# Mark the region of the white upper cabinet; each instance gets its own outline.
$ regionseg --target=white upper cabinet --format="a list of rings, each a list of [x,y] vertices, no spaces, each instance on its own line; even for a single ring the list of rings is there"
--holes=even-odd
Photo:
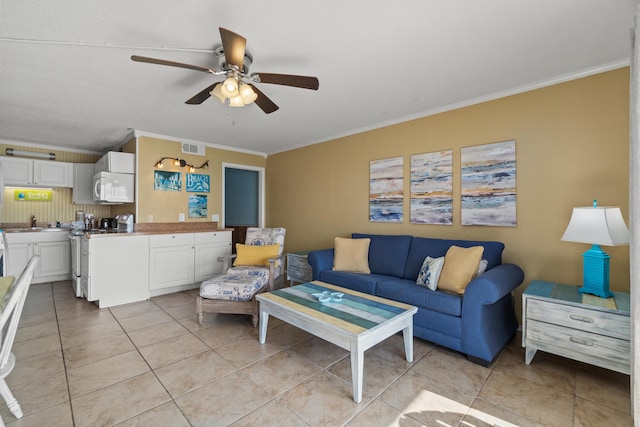
[[[94,167],[94,163],[73,163],[73,181],[72,204],[95,204],[93,197],[93,189]]]
[[[7,186],[55,187],[73,187],[73,164],[71,163],[47,160],[38,160],[18,158],[4,156],[0,157],[6,187]]]

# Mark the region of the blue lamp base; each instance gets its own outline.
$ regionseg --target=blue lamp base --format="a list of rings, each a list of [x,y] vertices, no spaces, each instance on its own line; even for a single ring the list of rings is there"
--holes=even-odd
[[[583,253],[583,287],[578,290],[582,293],[586,293],[596,295],[605,298],[611,297],[614,295],[609,289],[610,280],[609,279],[609,266],[610,256],[601,249],[600,245],[594,244],[590,249]]]

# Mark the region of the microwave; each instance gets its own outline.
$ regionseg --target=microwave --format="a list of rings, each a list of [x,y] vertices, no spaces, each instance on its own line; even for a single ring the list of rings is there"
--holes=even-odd
[[[93,196],[93,201],[100,204],[117,203],[134,203],[134,174],[130,174],[107,172],[100,172],[94,175]]]

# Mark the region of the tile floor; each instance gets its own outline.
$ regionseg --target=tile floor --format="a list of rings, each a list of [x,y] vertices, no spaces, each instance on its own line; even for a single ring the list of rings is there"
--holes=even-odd
[[[270,319],[266,345],[260,345],[248,316],[206,315],[203,327],[198,327],[195,316],[195,290],[157,297],[145,302],[99,310],[96,306],[73,296],[69,281],[31,286],[13,349],[18,363],[6,381],[22,406],[24,417],[17,421],[1,401],[0,412],[7,425],[14,426],[325,426],[504,426],[631,426],[629,377],[538,353],[531,366],[525,366],[523,351],[517,338],[488,369],[468,362],[463,356],[416,338],[414,364],[404,361],[402,339],[398,334],[366,352],[363,401],[356,405],[352,399],[350,365],[347,352],[275,319]]]

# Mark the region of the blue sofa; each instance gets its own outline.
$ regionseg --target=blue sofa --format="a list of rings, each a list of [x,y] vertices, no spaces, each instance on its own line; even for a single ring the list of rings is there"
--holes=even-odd
[[[313,280],[318,280],[358,291],[417,306],[418,310],[414,317],[414,335],[423,339],[466,354],[469,360],[487,366],[514,335],[518,326],[513,307],[512,291],[523,282],[524,273],[518,266],[511,264],[502,264],[503,243],[487,241],[450,240],[416,237],[405,235],[375,235],[353,233],[352,238],[371,238],[368,257],[371,274],[356,273],[332,270],[334,249],[315,250],[308,253],[308,260],[313,272]],[[458,295],[417,285],[416,280],[424,259],[428,256],[433,258],[444,256],[451,245],[462,247],[484,246],[483,259],[488,260],[487,270],[468,284],[463,295]]]

